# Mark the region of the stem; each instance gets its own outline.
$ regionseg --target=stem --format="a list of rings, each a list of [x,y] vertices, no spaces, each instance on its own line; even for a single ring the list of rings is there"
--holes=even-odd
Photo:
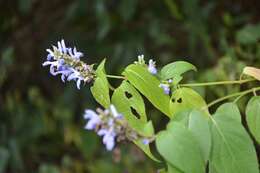
[[[109,78],[122,79],[127,79],[123,76],[111,75],[105,75]]]
[[[234,97],[239,96],[235,101],[236,101],[243,96],[249,93],[254,92],[260,90],[260,87],[254,87],[256,88],[252,88],[244,91],[231,94],[221,98],[215,100],[207,105],[208,108],[214,105],[215,104],[227,99]]]
[[[194,87],[205,86],[218,85],[222,85],[237,84],[241,84],[246,83],[251,81],[255,81],[255,79],[244,79],[246,80],[242,80],[226,81],[210,82],[202,83],[198,83],[184,84],[180,84],[181,87]]]

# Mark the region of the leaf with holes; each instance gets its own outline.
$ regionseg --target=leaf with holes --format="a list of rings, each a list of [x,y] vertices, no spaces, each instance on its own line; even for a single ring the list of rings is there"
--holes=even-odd
[[[161,69],[160,76],[162,80],[165,80],[180,76],[182,76],[182,74],[188,71],[192,70],[197,71],[196,67],[190,63],[183,61],[177,61],[166,65]]]
[[[128,122],[130,126],[142,135],[150,137],[154,135],[154,130],[151,121],[147,122],[147,118],[145,110],[145,106],[142,97],[134,87],[126,81],[123,81],[121,85],[116,89],[115,90],[112,96],[112,104],[114,104],[119,112],[123,114],[125,118]],[[142,141],[138,140],[133,142],[138,146],[152,159],[157,161],[157,160],[152,154],[150,150],[149,145],[144,145]]]
[[[171,121],[175,121],[180,122],[189,130],[190,130],[197,141],[199,145],[204,159],[204,160],[205,165],[208,161],[210,153],[211,145],[211,137],[209,123],[209,117],[205,115],[205,113],[201,111],[197,110],[191,110],[189,111],[185,111],[177,113]]]
[[[107,79],[104,67],[105,63],[105,58],[98,67],[96,71],[96,76],[97,76],[91,89],[92,94],[98,103],[102,105],[103,107],[108,108],[110,104],[109,88],[109,84]]]
[[[169,108],[170,106],[170,114],[172,118],[176,113],[186,110],[193,109],[197,109],[206,108],[207,105],[203,98],[196,92],[192,89],[183,87],[174,91],[171,98]],[[205,110],[206,113],[208,113],[208,110]]]
[[[258,143],[260,143],[260,96],[255,96],[251,98],[247,105],[246,110],[246,118],[248,126],[250,130],[250,131]]]
[[[235,115],[229,116],[222,111],[216,111],[216,114],[212,117],[211,122],[212,147],[211,152],[211,156],[209,162],[209,167],[210,173],[259,173],[258,167],[258,163],[255,149],[253,143],[248,134],[238,119],[234,119]],[[233,112],[230,110],[226,109],[226,111]]]
[[[179,122],[171,121],[167,126],[166,130],[162,131],[157,135],[156,142],[156,147],[158,151],[167,162],[175,168],[181,171],[181,172],[190,173],[204,173],[206,168],[201,150],[199,145],[196,139],[190,130],[187,129],[183,124]]]
[[[127,67],[123,73],[126,77],[129,82],[136,88],[158,109],[165,114],[165,115],[170,116],[169,108],[169,104],[168,104],[170,99],[168,95],[164,94],[163,90],[159,87],[160,82],[156,77],[149,73],[147,69],[144,66],[132,64]]]

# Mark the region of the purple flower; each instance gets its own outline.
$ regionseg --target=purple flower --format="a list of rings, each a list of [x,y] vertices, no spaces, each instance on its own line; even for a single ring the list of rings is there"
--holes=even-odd
[[[133,141],[141,139],[144,144],[148,145],[150,142],[149,138],[144,138],[143,136],[139,135],[137,131],[136,131],[128,125],[126,120],[124,119],[122,114],[118,113],[114,105],[110,105],[109,109],[101,110],[103,109],[97,109],[97,112],[90,110],[89,109],[85,110],[84,118],[88,120],[87,125],[86,123],[85,129],[91,130],[95,130],[95,131],[98,135],[102,137],[102,141],[108,151],[112,151],[115,146],[117,141],[118,142],[127,139]]]
[[[152,74],[154,75],[157,74],[157,70],[155,66],[157,66],[155,64],[155,60],[154,62],[151,58],[149,61],[148,67],[148,71]]]
[[[170,94],[170,85],[168,84],[162,84],[162,83],[158,86],[163,89],[165,94],[168,95]]]
[[[101,123],[101,119],[100,119],[99,115],[95,114],[97,113],[92,110],[87,109],[86,111],[85,109],[84,119],[88,120],[87,125],[86,123],[85,129],[92,130],[96,128],[96,126],[100,124]]]
[[[114,148],[115,144],[116,133],[115,132],[113,128],[114,127],[110,127],[110,129],[101,129],[98,131],[98,135],[101,136],[103,136],[103,142],[106,146],[106,148],[109,152],[110,151]]]
[[[58,42],[58,46],[52,46],[54,50],[48,49],[46,49],[47,53],[48,51],[47,60],[41,65],[46,66],[50,65],[50,73],[55,76],[59,74],[61,75],[61,79],[64,83],[66,79],[69,81],[73,80],[77,83],[77,88],[80,89],[80,85],[83,80],[85,82],[90,80],[93,76],[92,75],[92,68],[88,65],[79,60],[81,56],[82,58],[83,54],[83,53],[76,51],[78,50],[74,47],[73,49],[69,47],[66,47],[64,40],[62,40]]]
[[[76,81],[77,87],[79,90],[80,88],[81,81],[84,81],[84,79],[81,75],[81,73],[76,70],[72,68],[71,71],[73,72],[71,73],[67,76],[67,80],[69,81],[73,80]]]
[[[145,137],[142,141],[142,142],[144,145],[148,145],[150,142],[150,140],[146,138]]]

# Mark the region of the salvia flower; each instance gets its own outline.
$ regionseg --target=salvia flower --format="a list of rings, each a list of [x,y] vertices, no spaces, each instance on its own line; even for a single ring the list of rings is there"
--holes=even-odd
[[[83,83],[89,82],[93,79],[94,75],[93,65],[89,65],[80,60],[80,59],[83,55],[83,53],[78,51],[77,50],[76,48],[66,47],[64,40],[60,40],[62,41],[58,41],[58,43],[57,47],[52,45],[52,49],[48,49],[46,50],[48,53],[46,61],[41,65],[46,66],[50,65],[50,73],[55,76],[60,74],[61,75],[61,79],[63,82],[72,80],[76,82],[78,90],[79,89],[80,89],[81,82],[85,82]]]
[[[102,141],[108,151],[112,151],[115,146],[117,141],[118,142],[127,139],[132,141],[134,140],[141,139],[145,145],[150,143],[150,139],[146,137],[144,137],[140,135],[134,130],[130,127],[129,127],[127,122],[124,118],[122,114],[118,113],[114,105],[112,105],[107,109],[103,110],[98,108],[96,112],[92,110],[86,109],[85,112],[84,117],[87,121],[86,126],[85,124],[85,129],[90,130],[95,130],[97,134],[103,138]]]
[[[161,88],[162,88],[165,94],[168,95],[170,94],[170,85],[165,83],[162,83],[158,86]]]
[[[155,63],[157,63],[151,59],[150,58],[148,66],[148,70],[150,73],[154,75],[157,74],[157,71]]]

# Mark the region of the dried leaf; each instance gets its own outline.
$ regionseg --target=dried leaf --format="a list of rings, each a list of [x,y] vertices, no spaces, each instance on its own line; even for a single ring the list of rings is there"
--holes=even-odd
[[[245,67],[243,71],[243,74],[245,74],[255,78],[256,79],[260,81],[260,69],[253,67]]]

